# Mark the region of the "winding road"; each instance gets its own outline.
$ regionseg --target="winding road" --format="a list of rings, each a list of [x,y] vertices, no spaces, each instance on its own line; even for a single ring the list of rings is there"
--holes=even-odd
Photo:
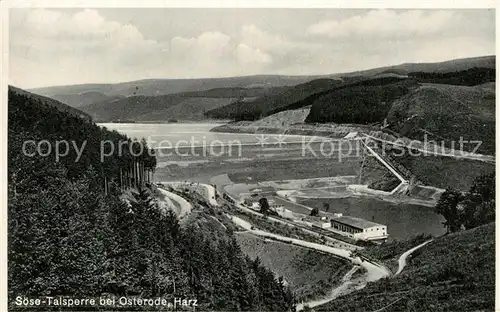
[[[264,237],[270,238],[300,246],[309,248],[325,252],[350,260],[353,264],[358,265],[366,269],[367,273],[366,279],[369,283],[391,275],[390,271],[383,265],[363,260],[359,257],[354,257],[351,255],[351,251],[339,248],[332,247],[302,240],[288,237],[253,228],[252,224],[242,219],[235,216],[231,216],[232,222],[253,234]]]
[[[243,219],[227,214],[233,223],[247,231],[255,235],[280,241],[328,253],[348,260],[353,264],[353,268],[344,275],[339,285],[332,289],[328,295],[322,298],[300,303],[296,306],[296,311],[302,311],[306,306],[312,308],[329,302],[339,297],[364,288],[368,282],[373,282],[392,275],[389,269],[382,264],[353,255],[351,250],[333,247],[284,236],[257,229],[249,222]],[[186,199],[174,193],[159,188],[159,191],[163,193],[167,198],[176,203],[180,208],[179,218],[180,218],[191,212],[193,206]],[[431,239],[403,253],[398,260],[399,267],[394,276],[399,275],[406,265],[408,257],[414,252],[432,241]],[[215,190],[212,185],[204,184],[197,184],[196,187],[203,187],[205,191],[200,193],[213,205],[220,206],[215,199]],[[366,272],[362,277],[352,278],[360,267],[364,268]],[[260,215],[260,214],[241,205],[235,204],[239,208]]]
[[[351,251],[347,250],[301,240],[287,237],[253,228],[252,224],[247,221],[235,216],[230,216],[232,222],[255,235],[267,238],[271,238],[280,241],[332,254],[351,261],[355,266],[343,277],[340,285],[331,290],[327,296],[323,298],[300,303],[296,306],[296,311],[302,311],[306,306],[313,307],[324,304],[340,296],[345,295],[353,291],[361,289],[369,282],[373,282],[391,275],[389,269],[383,265],[361,259],[361,258],[352,256]],[[356,281],[352,280],[352,275],[356,272],[359,267],[363,267],[367,272],[362,279]]]
[[[159,193],[160,192],[166,197],[175,203],[179,207],[178,218],[182,218],[191,212],[192,208],[192,205],[187,200],[180,196],[172,192],[165,190],[161,188],[158,188]]]
[[[215,189],[212,185],[208,184],[193,182],[179,181],[174,182],[161,182],[161,184],[170,186],[176,189],[188,188],[198,193],[202,196],[212,205],[217,207],[219,204],[215,198]]]
[[[353,274],[359,270],[359,266],[354,266],[351,270],[346,273],[343,277],[340,285],[331,290],[329,294],[323,298],[299,303],[296,307],[296,311],[302,311],[306,307],[313,308],[320,305],[325,304],[339,297],[360,289],[364,287],[367,283],[360,283],[359,280],[357,284],[352,278]]]
[[[399,275],[407,264],[407,258],[414,252],[420,248],[424,246],[432,241],[432,239],[429,240],[403,253],[398,260],[398,264],[399,266],[397,272],[393,275],[395,276]]]

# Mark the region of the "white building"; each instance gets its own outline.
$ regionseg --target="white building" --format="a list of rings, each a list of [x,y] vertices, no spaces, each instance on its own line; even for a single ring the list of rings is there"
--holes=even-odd
[[[284,205],[276,203],[276,201],[274,199],[270,198],[269,200],[268,198],[268,203],[271,210],[275,211],[279,209],[284,209]]]
[[[286,209],[282,206],[283,207],[279,207],[275,208],[275,212],[281,217],[285,219],[294,220],[298,219],[297,218],[292,211]]]
[[[325,228],[331,228],[332,226],[333,225],[329,222],[325,222],[321,223],[321,228],[327,229]]]
[[[388,237],[387,226],[385,225],[369,221],[359,218],[348,216],[336,216],[331,219],[331,226],[330,230],[357,240],[383,240]]]

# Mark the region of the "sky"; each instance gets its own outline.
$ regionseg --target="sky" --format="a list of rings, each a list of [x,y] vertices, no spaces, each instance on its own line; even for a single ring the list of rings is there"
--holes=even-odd
[[[447,10],[323,9],[235,9],[160,8],[48,9],[16,8],[9,11],[9,83],[22,88],[89,83],[111,83],[156,78],[190,78],[239,76],[261,74],[304,75],[332,74],[411,62],[430,62],[495,54],[495,10],[477,9]]]

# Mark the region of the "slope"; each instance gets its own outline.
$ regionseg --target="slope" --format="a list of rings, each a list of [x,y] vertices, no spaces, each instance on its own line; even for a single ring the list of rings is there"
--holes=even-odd
[[[227,105],[238,100],[244,101],[273,92],[281,90],[283,88],[267,88],[256,87],[252,88],[223,88],[211,89],[203,91],[187,92],[172,94],[151,96],[141,95],[137,95],[125,97],[109,97],[106,100],[79,107],[93,116],[95,120],[104,121],[126,120],[143,121],[164,121],[173,119],[192,120],[199,120],[205,118],[204,113],[212,109]]]
[[[495,57],[489,57],[465,59],[438,63],[404,64],[391,67],[377,68],[372,70],[329,76],[338,78],[330,85],[325,85],[329,79],[323,78],[290,88],[281,92],[272,93],[250,102],[246,101],[240,101],[207,113],[210,117],[217,118],[241,120],[255,120],[281,111],[296,109],[311,105],[315,102],[326,102],[322,105],[330,105],[337,95],[341,101],[346,98],[355,105],[361,105],[360,110],[368,110],[367,116],[371,114],[372,118],[365,118],[368,122],[377,121],[382,121],[392,101],[407,92],[407,89],[398,94],[398,91],[392,90],[392,83],[401,82],[410,77],[413,82],[424,83],[435,83],[461,85],[475,85],[495,81]],[[322,116],[327,110],[319,112],[313,107],[312,114],[318,114],[307,121],[316,122],[326,122],[333,121],[331,116]],[[339,119],[349,119],[353,122],[360,122],[346,116]],[[345,111],[345,105],[341,104],[340,111]],[[301,89],[311,87],[305,92]],[[377,88],[375,87],[385,85],[386,87]],[[332,110],[338,110],[337,106]],[[360,123],[366,123],[362,119]]]
[[[336,86],[342,84],[342,80],[326,79],[317,79],[309,82],[297,85],[278,92],[271,92],[268,94],[260,97],[253,101],[239,101],[227,106],[212,110],[207,112],[207,116],[212,118],[244,120],[255,120],[268,115],[272,114],[281,108],[286,107],[293,103],[303,99],[313,94],[334,88]]]
[[[188,216],[189,222],[180,223],[174,214],[161,212],[147,187],[126,187],[121,183],[122,173],[134,167],[156,166],[156,157],[148,153],[148,146],[141,146],[141,153],[128,154],[130,139],[115,131],[109,131],[83,119],[71,115],[28,95],[11,89],[9,93],[8,188],[8,250],[9,310],[26,311],[26,307],[15,305],[15,297],[22,293],[26,297],[52,296],[91,298],[102,297],[140,296],[144,298],[161,298],[173,303],[174,297],[197,298],[199,310],[220,311],[258,310],[286,311],[293,310],[293,296],[274,275],[260,264],[244,256],[237,244],[234,235],[216,219],[217,215],[207,204],[202,211],[200,202],[196,201],[197,210]],[[75,143],[85,151],[80,159],[73,153],[67,155],[64,161],[54,161],[53,157],[23,153],[22,149],[27,140],[54,142],[58,140]],[[104,162],[99,158],[103,140],[124,149],[119,153],[111,153]],[[151,310],[151,305],[136,305],[132,310]],[[51,310],[45,302],[38,310]],[[123,199],[127,194],[134,199],[127,202]],[[117,306],[115,310],[131,309]],[[107,181],[114,181],[105,187]]]
[[[49,96],[52,98],[68,105],[76,108],[87,105],[97,102],[109,101],[120,97],[115,97],[106,95],[100,92],[92,91],[85,92],[74,94],[56,94]]]
[[[258,258],[264,266],[268,268],[278,276],[282,276],[294,292],[296,299],[300,301],[323,296],[335,285],[339,283],[342,277],[351,267],[350,263],[341,258],[332,257],[331,255],[281,242],[263,239],[246,232],[236,234],[236,238],[243,252],[253,259]]]
[[[317,76],[295,76],[273,75],[262,75],[235,77],[215,78],[179,79],[147,79],[120,83],[84,84],[35,88],[28,91],[47,96],[70,94],[77,94],[92,91],[98,92],[110,96],[151,95],[159,95],[183,92],[205,90],[224,87],[241,87],[246,88],[259,86],[264,87],[291,86],[320,78],[339,78],[343,77],[348,78],[356,76],[372,76],[383,73],[395,73],[401,75],[405,75],[411,72],[447,72],[463,70],[475,67],[491,68],[495,68],[495,55],[459,59],[442,62],[428,63],[409,63],[366,70]]]
[[[95,121],[100,121],[130,120],[134,120],[136,117],[149,112],[166,109],[179,103],[183,98],[179,96],[172,95],[152,96],[144,96],[132,96],[120,99],[115,99],[111,101],[99,102],[80,107],[84,111],[91,115]]]
[[[46,105],[54,107],[60,111],[88,120],[92,120],[91,119],[90,115],[78,109],[71,107],[51,98],[32,93],[26,91],[13,86],[9,86],[9,92],[13,92],[13,93],[25,96],[32,100],[32,102]]]
[[[149,79],[118,83],[98,84],[85,84],[36,88],[29,90],[35,93],[47,96],[82,93],[92,91],[99,92],[109,96],[121,96],[144,95],[152,96],[194,91],[200,91],[218,88],[249,88],[258,87],[265,88],[285,86],[291,86],[309,81],[318,77],[315,76],[294,76],[272,75],[256,75],[252,76],[213,78],[173,79]]]
[[[495,72],[495,68],[484,68],[474,67],[469,69],[460,71],[446,72],[412,72],[408,74],[408,76],[420,82],[425,83],[434,83],[454,85],[474,86],[475,85],[491,82],[495,80],[496,73]]]
[[[137,121],[154,121],[177,120],[189,120],[193,121],[205,119],[205,112],[209,110],[227,105],[235,101],[235,98],[215,98],[195,97],[181,98],[175,104],[164,109],[156,110],[134,117],[136,116],[130,117]]]
[[[338,76],[343,76],[347,77],[354,76],[371,76],[386,72],[400,74],[407,74],[413,72],[432,72],[441,73],[465,70],[475,67],[488,68],[495,68],[496,62],[496,55],[490,55],[488,56],[474,57],[468,58],[456,59],[442,62],[422,63],[405,63],[398,65],[389,66],[352,72],[348,73],[338,74]]]
[[[394,100],[406,94],[413,88],[419,86],[416,81],[409,79],[402,79],[394,77],[387,77],[368,80],[337,88],[329,92],[326,92],[313,100],[310,113],[305,122],[314,123],[323,122],[366,124],[383,121],[390,109]]]
[[[396,100],[387,115],[387,119],[390,129],[404,136],[423,141],[425,138],[439,142],[445,139],[447,147],[453,145],[459,150],[460,139],[467,141],[464,145],[464,150],[470,151],[477,146],[469,141],[483,141],[477,152],[492,155],[495,151],[495,92],[479,87],[456,86],[440,84],[423,84],[420,88],[413,90],[408,94]]]
[[[420,249],[413,253],[409,263],[397,277],[382,280],[375,283],[368,284],[366,288],[348,296],[339,298],[332,302],[316,308],[315,311],[376,311],[380,309],[387,312],[392,311],[490,311],[494,309],[495,301],[495,224],[491,223],[474,229],[437,238]]]

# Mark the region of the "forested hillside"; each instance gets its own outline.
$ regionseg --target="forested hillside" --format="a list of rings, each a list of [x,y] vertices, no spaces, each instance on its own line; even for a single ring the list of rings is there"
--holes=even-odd
[[[406,94],[413,88],[418,86],[417,82],[413,80],[403,79],[391,77],[369,80],[335,89],[320,96],[313,101],[310,113],[305,122],[324,122],[347,123],[366,124],[383,121],[392,106],[392,102],[396,99]]]
[[[148,172],[156,169],[156,159],[143,140],[137,143],[118,133],[101,128],[85,119],[68,114],[41,100],[9,89],[8,206],[8,256],[9,302],[13,303],[16,296],[40,297],[45,296],[77,296],[81,297],[118,296],[149,298],[164,298],[172,302],[174,297],[197,300],[199,310],[260,310],[293,311],[293,296],[273,274],[258,263],[243,256],[232,233],[213,219],[218,216],[207,204],[181,225],[175,214],[169,211],[160,211],[148,187]],[[142,152],[106,153],[107,157],[101,162],[101,142],[107,141],[117,146],[122,141],[123,150],[142,147]],[[82,153],[73,151],[57,159],[52,148],[65,141],[70,142],[70,148],[75,144]],[[37,152],[30,140],[37,142],[46,141]],[[132,309],[152,310],[149,306]],[[85,310],[97,310],[97,307],[85,307]],[[12,309],[23,309],[12,305]]]
[[[39,102],[43,102],[47,105],[54,107],[63,112],[79,117],[90,120],[91,116],[80,110],[64,104],[58,101],[51,98],[32,93],[26,91],[9,85],[9,90],[15,92],[15,93],[24,95],[26,97],[30,98],[34,101]]]
[[[428,139],[438,141],[445,140],[447,146],[451,148],[450,141],[467,140],[482,140],[482,147],[476,152],[494,154],[494,129],[495,91],[491,84],[495,83],[495,57],[483,57],[437,63],[419,64],[405,64],[342,75],[328,84],[329,79],[319,79],[275,93],[260,97],[253,101],[240,101],[206,112],[208,117],[238,120],[255,120],[287,110],[294,110],[311,106],[310,112],[305,121],[306,123],[367,124],[384,125],[397,134],[422,141],[426,134]]]
[[[435,83],[442,84],[457,85],[472,86],[495,81],[495,68],[481,68],[475,67],[467,70],[452,72],[413,72],[408,74],[408,76],[415,79],[420,82],[425,83]]]
[[[280,87],[274,88],[268,88],[257,87],[253,88],[223,88],[211,89],[203,91],[176,93],[177,94],[146,96],[147,95],[135,95],[127,97],[111,97],[103,101],[97,101],[87,105],[78,107],[92,116],[94,120],[102,122],[123,120],[146,121],[193,120],[205,119],[205,112],[239,101],[253,100],[259,96],[263,96],[271,92],[278,92],[284,89]]]
[[[318,76],[258,76],[200,79],[153,79],[114,84],[95,84],[38,88],[33,91],[57,99],[73,107],[77,107],[92,116],[95,120],[105,122],[123,120],[144,121],[197,120],[207,119],[256,120],[284,110],[296,109],[313,104],[308,122],[363,123],[370,123],[383,121],[393,101],[407,93],[409,87],[413,82],[449,85],[474,86],[495,81],[495,56],[487,56],[434,63],[410,63],[349,73]],[[353,108],[364,112],[365,116],[352,112]],[[393,85],[399,81],[400,85]],[[409,79],[406,83],[401,81]]]
[[[428,141],[432,140],[438,142],[445,141],[448,147],[460,148],[460,140],[465,141],[464,150],[472,151],[476,146],[473,142],[482,142],[477,152],[491,155],[495,153],[495,92],[478,87],[460,86],[440,84],[423,84],[420,88],[412,90],[411,92],[395,101],[387,115],[389,128],[404,136],[414,139],[423,140],[426,136]]]
[[[206,115],[211,118],[242,120],[256,120],[274,113],[281,108],[286,107],[309,96],[309,95],[331,89],[343,83],[341,80],[325,79],[318,79],[312,81],[294,86],[278,92],[272,92],[258,98],[253,101],[239,101],[223,107],[208,111]]]
[[[488,68],[495,69],[496,65],[496,55],[489,55],[487,56],[475,57],[449,60],[443,62],[421,63],[406,63],[384,67],[358,71],[342,74],[340,76],[374,76],[383,73],[387,73],[387,72],[399,74],[408,74],[414,72],[424,72],[443,73],[461,71],[476,67],[479,68]]]

